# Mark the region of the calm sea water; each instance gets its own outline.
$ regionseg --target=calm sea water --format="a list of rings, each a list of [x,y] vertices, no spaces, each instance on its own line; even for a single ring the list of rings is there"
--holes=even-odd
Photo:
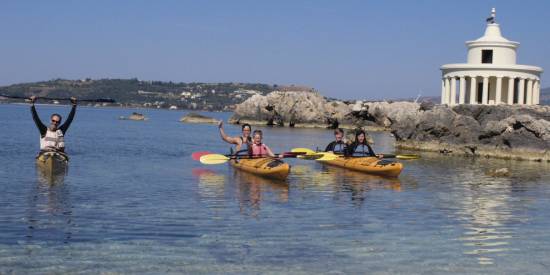
[[[134,110],[120,109],[80,108],[66,138],[70,160],[68,172],[51,184],[36,170],[34,157],[38,149],[38,132],[32,122],[28,106],[0,105],[0,168],[0,273],[123,273],[366,273],[370,274],[421,273],[526,273],[539,274],[550,273],[550,164],[453,157],[422,153],[422,159],[403,162],[406,168],[399,179],[386,179],[324,166],[316,162],[291,159],[292,171],[286,185],[232,170],[228,165],[205,166],[190,159],[191,152],[204,150],[226,153],[229,146],[221,141],[214,125],[183,124],[177,121],[186,111],[141,110],[150,120],[142,122],[117,120],[118,116],[127,116]],[[332,138],[329,130],[263,128],[266,143],[276,151],[285,151],[295,147],[323,147]],[[373,133],[376,152],[394,152],[392,137],[387,133]],[[68,113],[68,106],[37,106],[44,120],[53,112]],[[510,169],[512,177],[494,178],[486,175],[487,170],[503,167]],[[239,127],[226,125],[227,132],[237,135]],[[206,113],[227,120],[228,113]]]

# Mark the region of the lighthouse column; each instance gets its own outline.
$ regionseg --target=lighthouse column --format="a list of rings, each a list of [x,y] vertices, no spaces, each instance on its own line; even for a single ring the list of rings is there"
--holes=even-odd
[[[476,76],[472,76],[470,82],[470,104],[477,104],[477,78]]]
[[[441,104],[445,104],[445,79],[441,79],[443,80],[440,82],[442,82],[441,97]]]
[[[502,93],[502,77],[497,77],[496,88],[496,94],[495,101],[495,105],[499,105],[501,103]]]
[[[527,84],[526,102],[526,105],[532,105],[533,91],[533,81],[532,79],[528,79]]]
[[[482,98],[482,103],[483,105],[487,105],[488,103],[488,96],[489,92],[488,88],[489,84],[489,78],[487,77],[483,77],[483,81]]]
[[[464,104],[465,102],[465,95],[466,89],[465,84],[466,86],[466,80],[464,76],[462,76],[461,78],[460,76],[460,81],[459,86],[460,84],[459,100],[459,104]]]
[[[534,105],[538,105],[540,102],[539,103],[540,97],[540,82],[537,80],[536,79],[534,83],[533,94],[533,103]]]
[[[518,102],[519,105],[521,105],[525,104],[524,98],[525,98],[524,90],[525,86],[525,79],[523,78],[521,78],[519,82]]]
[[[445,91],[444,104],[449,104],[450,90],[450,81],[448,77],[446,77],[445,80]]]
[[[452,77],[451,80],[451,92],[450,105],[452,105],[452,106],[456,105],[456,78]]]
[[[509,105],[513,105],[514,101],[514,84],[515,80],[513,77],[509,77],[508,82],[508,95],[507,99],[509,101],[507,102]]]

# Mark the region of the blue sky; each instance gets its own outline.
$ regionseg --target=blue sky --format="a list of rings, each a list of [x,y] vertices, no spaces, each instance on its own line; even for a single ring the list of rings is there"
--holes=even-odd
[[[505,37],[521,43],[518,54],[518,63],[540,66],[550,71],[550,1],[494,1],[474,0],[452,1],[393,1],[389,0],[369,1],[85,1],[12,1],[0,0],[0,85],[57,78],[138,78],[142,80],[169,80],[179,82],[257,82],[273,84],[294,84],[314,87],[324,95],[345,99],[375,99],[413,97],[420,92],[424,95],[440,95],[441,64],[466,62],[465,41],[479,38],[485,30],[485,20],[493,6],[497,8],[497,20]],[[550,86],[549,78],[542,74],[542,87]]]

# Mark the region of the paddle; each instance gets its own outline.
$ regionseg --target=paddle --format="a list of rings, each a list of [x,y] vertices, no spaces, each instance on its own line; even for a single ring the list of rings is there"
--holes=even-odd
[[[243,159],[266,158],[263,156],[250,156],[246,155],[240,156],[233,155],[213,154],[207,154],[199,157],[199,161],[203,164],[221,164],[226,162],[232,159],[238,159],[236,158]],[[282,155],[283,158],[294,158],[302,154],[300,153],[287,152],[280,154],[275,154],[278,155]],[[203,153],[201,152],[195,152],[198,153]]]
[[[212,154],[214,153],[207,151],[200,151],[196,152],[193,152],[192,155],[192,159],[198,161],[201,159],[199,158],[205,155]]]
[[[81,102],[86,102],[105,103],[115,103],[115,100],[107,98],[101,98],[99,99],[79,99],[76,101]],[[37,97],[36,99],[53,100],[64,101],[68,101],[72,99],[68,98],[56,98],[42,97]],[[28,97],[14,96],[0,94],[0,97],[2,97],[14,99],[29,99]]]
[[[332,160],[342,156],[343,155],[338,155],[331,152],[315,152],[315,151],[308,148],[295,148],[290,151],[295,152],[302,152],[306,154],[298,158],[305,159],[309,159],[322,160],[320,161],[327,160]],[[381,154],[383,159],[384,158],[393,158],[405,160],[419,159],[420,157],[419,155],[413,154],[402,154],[398,155],[392,154]],[[317,156],[320,155],[320,157],[316,158],[308,158],[311,156]],[[364,157],[362,156],[345,156],[348,157]]]

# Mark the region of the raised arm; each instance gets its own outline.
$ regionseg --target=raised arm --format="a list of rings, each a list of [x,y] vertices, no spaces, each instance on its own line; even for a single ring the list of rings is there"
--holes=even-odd
[[[34,103],[36,99],[36,97],[35,96],[31,96],[30,101],[31,99],[31,112],[33,120],[39,131],[41,136],[43,136],[46,134],[47,128],[41,121],[37,113]]]
[[[239,138],[231,137],[227,136],[223,128],[223,121],[220,121],[218,125],[220,136],[224,141],[231,144],[240,145],[241,141]]]
[[[76,98],[72,97],[71,99],[72,107],[67,119],[64,124],[60,126],[59,129],[60,130],[65,134],[72,122],[73,121],[76,110],[77,102],[76,103]]]

